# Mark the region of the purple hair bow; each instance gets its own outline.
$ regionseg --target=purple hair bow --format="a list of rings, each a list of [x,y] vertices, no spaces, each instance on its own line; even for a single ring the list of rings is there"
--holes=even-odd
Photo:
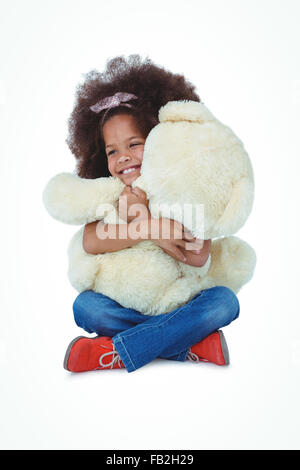
[[[124,103],[133,99],[138,99],[136,98],[138,97],[133,94],[122,92],[117,92],[112,96],[106,97],[102,99],[90,107],[89,109],[96,113],[98,113],[104,109],[108,110],[103,114],[102,121],[104,120],[105,116],[110,109],[115,107],[122,106],[132,107],[132,105],[126,103]]]

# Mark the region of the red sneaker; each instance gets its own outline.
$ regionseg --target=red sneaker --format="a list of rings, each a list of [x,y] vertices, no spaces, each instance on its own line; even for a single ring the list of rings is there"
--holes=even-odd
[[[205,338],[201,341],[192,346],[189,351],[187,357],[188,360],[196,362],[210,362],[214,363],[218,365],[229,365],[229,354],[227,344],[223,333],[220,329]]]
[[[102,337],[88,338],[80,336],[72,340],[67,349],[64,360],[64,368],[69,371],[76,372],[82,372],[91,370],[106,369],[124,368],[124,365],[119,356],[110,337]]]

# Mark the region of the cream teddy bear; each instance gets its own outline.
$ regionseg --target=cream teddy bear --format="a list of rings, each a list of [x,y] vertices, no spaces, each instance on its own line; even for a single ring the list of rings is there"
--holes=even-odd
[[[244,224],[252,208],[254,193],[253,173],[251,163],[242,143],[232,131],[216,119],[203,103],[191,101],[172,101],[159,110],[159,124],[150,131],[145,143],[141,174],[132,185],[145,191],[149,200],[149,209],[153,218],[164,217],[176,220],[184,225],[197,238],[212,239],[211,254],[203,267],[193,267],[175,260],[150,240],[144,240],[130,248],[116,252],[94,255],[85,253],[82,246],[84,226],[73,237],[68,248],[69,264],[68,274],[72,286],[79,292],[90,289],[108,296],[124,306],[148,315],[167,313],[186,303],[199,291],[217,285],[227,286],[236,293],[253,276],[256,260],[255,252],[245,241],[233,236]],[[101,177],[97,179],[83,179],[73,174],[63,173],[51,179],[44,190],[43,201],[49,213],[55,218],[65,223],[82,225],[102,218],[105,223],[125,223],[118,216],[117,207],[118,199],[125,186],[117,177]]]

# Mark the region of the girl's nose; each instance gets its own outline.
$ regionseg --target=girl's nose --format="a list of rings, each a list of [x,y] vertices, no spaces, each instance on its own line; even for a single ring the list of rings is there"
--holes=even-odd
[[[122,155],[118,160],[118,162],[121,162],[126,161],[130,159],[130,157],[126,155]]]

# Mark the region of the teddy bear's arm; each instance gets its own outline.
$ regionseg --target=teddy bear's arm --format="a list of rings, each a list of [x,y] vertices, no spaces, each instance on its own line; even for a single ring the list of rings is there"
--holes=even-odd
[[[52,217],[62,222],[77,225],[81,225],[104,218],[109,212],[113,212],[119,197],[125,185],[118,178],[110,177],[105,177],[94,179],[84,179],[69,173],[62,173],[53,177],[46,186],[43,193],[43,201],[46,208]]]

